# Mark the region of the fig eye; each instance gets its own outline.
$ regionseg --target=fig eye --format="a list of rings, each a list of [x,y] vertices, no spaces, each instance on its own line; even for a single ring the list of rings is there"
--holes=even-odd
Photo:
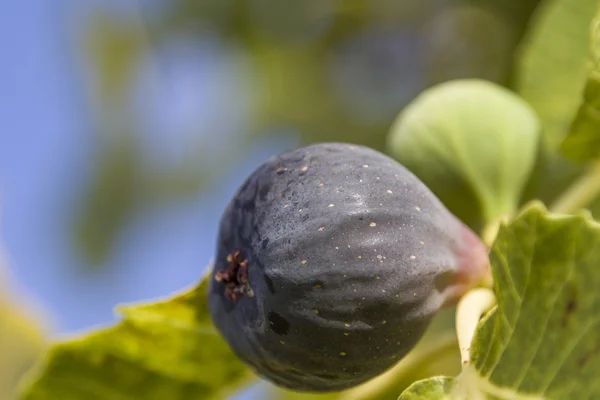
[[[248,260],[243,258],[241,249],[239,249],[225,257],[228,264],[228,268],[216,272],[213,279],[218,282],[223,282],[225,286],[224,295],[235,302],[242,296],[247,296],[252,297],[254,294],[248,282],[248,275],[247,271],[248,265]]]

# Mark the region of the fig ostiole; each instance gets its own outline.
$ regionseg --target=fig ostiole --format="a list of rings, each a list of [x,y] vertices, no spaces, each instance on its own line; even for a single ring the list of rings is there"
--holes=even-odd
[[[253,172],[238,190],[222,215],[209,291],[209,307],[214,324],[238,357],[266,379],[280,386],[298,391],[319,392],[339,391],[358,385],[386,371],[414,347],[440,308],[454,302],[487,274],[489,267],[486,247],[476,235],[452,214],[418,178],[393,159],[368,147],[338,143],[321,143],[290,151],[270,159]]]

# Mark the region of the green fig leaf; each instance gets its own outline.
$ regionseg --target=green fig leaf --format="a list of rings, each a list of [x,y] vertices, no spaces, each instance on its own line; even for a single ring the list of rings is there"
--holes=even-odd
[[[571,127],[569,134],[562,143],[561,149],[566,156],[576,161],[585,162],[600,158],[600,12],[597,12],[595,17],[591,25],[591,47],[592,69],[589,74],[583,93],[583,101],[578,110]]]
[[[490,222],[502,216],[513,214],[518,208],[522,190],[528,179],[536,160],[540,126],[537,116],[529,105],[512,92],[492,82],[475,79],[451,81],[437,85],[425,91],[400,113],[389,134],[389,152],[420,178],[451,210],[460,217],[452,205],[457,202],[480,208],[485,222]],[[457,185],[471,189],[473,194],[456,190]]]
[[[600,385],[596,384],[600,369],[600,340],[598,334],[600,322],[600,299],[597,295],[600,279],[598,267],[600,263],[600,224],[590,219],[587,214],[571,215],[549,214],[541,203],[535,201],[507,226],[502,226],[490,254],[498,303],[480,322],[470,349],[470,363],[463,366],[463,371],[456,379],[448,399],[501,399],[532,400],[591,399],[600,397]]]
[[[255,375],[236,357],[212,325],[207,304],[208,279],[204,279],[197,287],[166,300],[142,305],[118,307],[123,319],[118,325],[54,344],[49,350],[45,359],[33,375],[23,382],[21,399],[30,400],[60,399],[65,400],[119,400],[131,399],[162,400],[225,399],[229,395],[255,379]]]
[[[473,380],[464,380],[488,393],[501,397],[509,393],[517,393],[541,399],[577,399],[596,398],[600,396],[600,386],[595,384],[600,373],[600,343],[598,334],[600,309],[600,297],[596,295],[600,280],[599,265],[600,225],[585,215],[568,216],[548,214],[540,203],[534,203],[509,225],[501,228],[490,255],[493,268],[498,305],[480,324],[471,347],[471,365],[467,367],[467,375],[474,371]]]

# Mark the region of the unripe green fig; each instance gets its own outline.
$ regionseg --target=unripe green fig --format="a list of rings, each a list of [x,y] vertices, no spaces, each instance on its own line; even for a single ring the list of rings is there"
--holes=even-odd
[[[408,170],[389,157],[363,146],[335,143],[324,143],[293,150],[268,160],[248,177],[226,208],[221,220],[215,259],[209,287],[209,307],[214,324],[237,355],[260,375],[280,386],[298,391],[324,392],[341,390],[358,385],[386,371],[414,347],[440,308],[453,303],[464,293],[479,282],[489,271],[487,249],[475,234],[446,209],[430,190]]]
[[[509,90],[491,82],[475,79],[448,81],[423,92],[399,114],[388,135],[388,148],[390,153],[417,176],[459,217],[472,225],[488,223],[505,216],[513,214],[518,208],[522,192],[532,171],[536,160],[541,126],[537,115],[528,103]]]

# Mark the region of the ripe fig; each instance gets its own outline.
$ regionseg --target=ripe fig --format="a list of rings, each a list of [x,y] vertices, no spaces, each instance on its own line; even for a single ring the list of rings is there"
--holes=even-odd
[[[426,186],[404,167],[385,155],[363,146],[335,143],[313,145],[284,153],[267,161],[254,172],[239,189],[222,216],[214,266],[209,289],[209,307],[215,325],[238,356],[261,376],[280,386],[299,391],[325,392],[342,390],[362,383],[380,374],[395,364],[418,342],[433,317],[441,307],[453,302],[482,278],[489,268],[486,248],[476,235],[445,208]]]

